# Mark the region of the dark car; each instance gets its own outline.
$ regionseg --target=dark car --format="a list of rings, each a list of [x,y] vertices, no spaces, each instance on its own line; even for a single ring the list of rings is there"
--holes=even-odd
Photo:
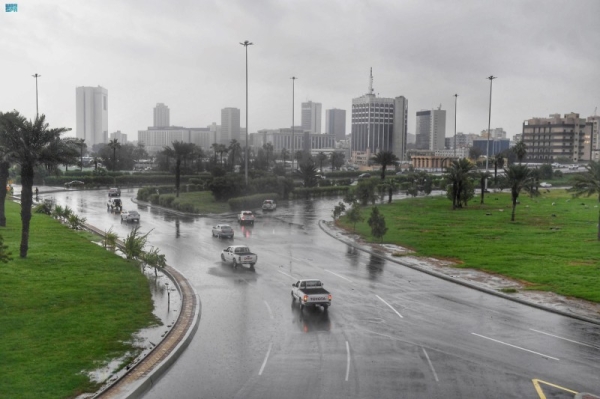
[[[110,188],[108,192],[108,196],[110,197],[114,196],[119,197],[121,194],[121,192],[119,188]]]
[[[79,186],[83,186],[85,183],[82,181],[78,181],[77,180],[73,181],[64,183],[64,185],[67,189],[68,188]]]

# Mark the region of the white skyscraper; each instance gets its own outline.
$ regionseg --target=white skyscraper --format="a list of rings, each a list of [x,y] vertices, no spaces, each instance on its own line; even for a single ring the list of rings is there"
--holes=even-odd
[[[158,103],[154,109],[153,122],[153,127],[158,128],[170,127],[170,111],[169,107],[162,103]]]
[[[76,87],[76,137],[85,140],[86,145],[90,148],[94,145],[108,142],[108,113],[107,90],[99,86],[97,87]]]
[[[321,121],[322,107],[321,103],[315,103],[311,101],[302,104],[301,125],[303,130],[312,133],[321,134]]]
[[[221,120],[220,143],[229,145],[232,140],[237,140],[240,144],[245,145],[240,140],[240,110],[237,108],[225,108],[221,110]],[[245,143],[245,136],[244,141]]]
[[[441,110],[441,106],[436,110],[432,110],[418,111],[416,114],[416,148],[419,149],[431,150],[432,151],[445,149],[446,110]]]

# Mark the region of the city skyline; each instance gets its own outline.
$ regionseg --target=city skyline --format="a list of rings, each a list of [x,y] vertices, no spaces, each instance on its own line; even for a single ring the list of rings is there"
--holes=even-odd
[[[39,72],[39,110],[53,127],[65,126],[74,129],[66,135],[76,136],[76,108],[72,93],[74,87],[99,85],[110,91],[108,131],[121,131],[132,136],[152,123],[147,111],[162,101],[174,112],[173,124],[183,126],[207,126],[220,120],[220,109],[231,107],[241,109],[241,120],[245,122],[245,56],[238,43],[248,39],[255,44],[248,49],[249,87],[249,124],[252,131],[290,127],[292,95],[288,77],[296,75],[296,125],[300,123],[300,104],[309,100],[321,103],[324,109],[346,109],[346,128],[349,135],[352,99],[367,93],[369,68],[373,68],[375,94],[379,97],[405,96],[410,102],[408,110],[408,131],[415,132],[417,110],[441,107],[447,111],[446,126],[454,126],[454,94],[458,93],[457,132],[477,133],[487,128],[490,73],[499,78],[494,81],[491,127],[503,127],[510,139],[521,131],[524,119],[576,112],[585,117],[593,115],[599,101],[591,87],[596,83],[600,54],[594,50],[600,43],[595,17],[600,11],[600,2],[594,0],[566,1],[511,1],[501,4],[491,1],[464,0],[455,2],[383,1],[373,8],[360,1],[314,3],[318,8],[291,3],[264,2],[254,6],[238,0],[225,4],[179,1],[167,4],[105,1],[47,3],[33,0],[19,6],[19,12],[0,14],[0,42],[5,50],[3,93],[0,103],[0,111],[20,110],[27,118],[35,117],[35,82],[31,75]],[[197,28],[197,16],[203,15],[203,25]],[[311,33],[299,28],[311,25]],[[338,32],[357,32],[354,36]],[[578,24],[563,24],[574,19]],[[454,133],[446,128],[447,137]]]

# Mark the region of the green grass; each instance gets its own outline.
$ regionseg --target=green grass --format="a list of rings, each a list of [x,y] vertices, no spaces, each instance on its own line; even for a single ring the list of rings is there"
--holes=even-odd
[[[190,206],[193,206],[194,213],[207,214],[218,214],[232,212],[227,202],[216,202],[211,191],[199,191],[197,192],[192,192],[180,193],[180,197],[175,199],[172,207],[177,209],[177,203],[185,209]]]
[[[45,215],[36,214],[32,216],[28,257],[22,260],[19,255],[21,225],[19,213],[20,206],[11,202],[6,202],[7,226],[0,228],[0,232],[14,259],[6,264],[0,264],[0,398],[72,398],[83,392],[92,392],[99,386],[90,381],[84,372],[98,368],[111,358],[119,357],[128,351],[136,352],[130,342],[132,333],[158,322],[152,314],[153,305],[147,280],[135,265],[89,242],[89,236],[71,230]]]
[[[564,295],[600,302],[600,243],[597,239],[597,227],[599,210],[597,197],[572,199],[564,190],[543,191],[542,197],[531,199],[525,194],[521,194],[517,208],[515,222],[510,222],[511,202],[509,193],[489,193],[486,197],[484,206],[479,204],[479,196],[471,201],[466,209],[452,211],[450,201],[444,197],[430,197],[404,200],[388,205],[379,205],[381,212],[385,217],[388,230],[383,242],[397,244],[415,250],[417,255],[447,259],[457,262],[457,267],[477,269],[510,277],[525,283],[529,289],[551,291]],[[356,231],[368,240],[373,241],[367,221],[371,210],[365,207],[363,214],[365,221],[356,225]],[[340,224],[352,231],[351,227],[342,217]]]

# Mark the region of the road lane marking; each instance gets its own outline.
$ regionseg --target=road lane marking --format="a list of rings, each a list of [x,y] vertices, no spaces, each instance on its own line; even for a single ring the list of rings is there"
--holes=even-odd
[[[345,277],[331,271],[326,269],[323,270],[325,271],[332,274],[349,282],[351,283],[353,282],[349,279]]]
[[[472,333],[473,335],[499,343],[505,345],[525,351],[542,356],[543,357],[559,361],[560,359],[547,355],[527,349],[510,344],[491,338],[481,335],[474,333]]]
[[[555,335],[551,334],[541,331],[530,328],[530,330],[535,332],[553,337],[567,341],[585,346],[600,350],[600,348],[595,346],[584,343],[577,341],[569,339]]]
[[[272,347],[272,343],[269,343],[269,345],[267,353],[258,374],[259,376],[262,375],[264,369],[267,363]]]
[[[350,350],[348,341],[346,341],[347,357],[347,365],[346,372],[345,381],[348,381],[350,369]]]
[[[439,382],[439,380],[435,370],[425,349],[426,348],[422,348],[423,351],[426,357],[430,367],[432,371],[435,378],[436,382]]]
[[[266,306],[271,319],[274,319],[274,317],[271,309],[269,305],[266,301],[267,300],[263,300],[263,301]]]
[[[378,299],[379,299],[391,309],[401,318],[403,318],[403,316],[393,307],[379,296],[377,295],[376,295]]]
[[[546,396],[542,389],[540,385],[540,383],[559,389],[560,389],[573,394],[577,394],[578,392],[553,384],[548,382],[537,379],[532,379],[532,382],[536,391],[541,399],[546,399]]]
[[[294,280],[296,280],[294,277],[280,270],[278,270],[278,272],[287,276],[293,279]]]

